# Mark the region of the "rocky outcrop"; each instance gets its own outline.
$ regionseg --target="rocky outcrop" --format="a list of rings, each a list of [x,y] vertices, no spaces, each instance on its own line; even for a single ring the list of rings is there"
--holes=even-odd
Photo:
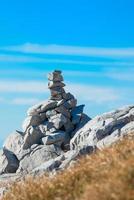
[[[85,126],[78,130],[72,139],[70,143],[71,147],[71,149],[79,151],[81,151],[91,146],[93,149],[97,148],[101,149],[109,146],[113,143],[117,141],[124,136],[124,135],[134,131],[134,106],[127,106],[127,107],[119,109],[118,110],[103,114],[104,115],[98,116],[97,116],[86,124]]]
[[[123,138],[125,135],[134,133],[134,106],[129,106],[107,113],[105,113],[92,119],[83,113],[84,105],[77,105],[77,99],[70,93],[66,93],[64,89],[65,85],[63,82],[61,71],[55,70],[54,72],[49,74],[48,77],[49,81],[48,86],[51,95],[49,99],[34,106],[28,109],[27,116],[22,125],[23,132],[17,131],[10,135],[6,140],[0,153],[0,181],[4,174],[7,180],[10,176],[13,181],[15,177],[19,177],[18,181],[27,174],[35,175],[39,175],[45,172],[54,173],[58,170],[62,170],[69,166],[74,164],[81,155],[90,154],[97,150],[101,150],[108,147]]]

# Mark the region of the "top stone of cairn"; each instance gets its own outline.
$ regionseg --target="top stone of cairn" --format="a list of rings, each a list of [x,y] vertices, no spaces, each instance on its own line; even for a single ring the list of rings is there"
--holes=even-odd
[[[63,99],[63,95],[65,94],[65,90],[62,88],[66,85],[63,83],[63,77],[61,73],[63,73],[59,70],[55,70],[54,72],[48,74],[48,81],[49,79],[48,86],[49,90],[50,88],[51,98],[53,100],[59,100]]]
[[[63,76],[61,75],[61,71],[60,70],[56,70],[53,72],[48,74],[48,80],[51,81],[55,82],[59,82],[63,81]]]

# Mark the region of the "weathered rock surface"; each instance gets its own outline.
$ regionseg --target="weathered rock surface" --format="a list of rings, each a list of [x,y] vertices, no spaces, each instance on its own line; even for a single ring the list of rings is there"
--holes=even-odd
[[[24,140],[23,149],[28,149],[29,148],[34,144],[40,144],[41,143],[41,139],[44,135],[38,127],[36,127],[30,126],[27,131],[24,137]]]
[[[49,100],[42,102],[30,108],[29,108],[27,112],[28,116],[32,116],[40,113],[46,112],[47,110],[55,108],[57,106],[57,102],[52,100]]]
[[[11,152],[5,149],[1,150],[0,151],[0,174],[9,173],[15,173],[19,166],[19,162],[16,156]]]
[[[66,135],[67,134],[63,131],[61,131],[51,134],[49,134],[49,135],[43,138],[42,137],[43,144],[44,144],[48,145],[57,143],[61,142],[61,143],[65,141]]]
[[[43,163],[53,158],[53,159],[59,156],[62,152],[59,148],[59,147],[56,146],[52,144],[53,145],[39,145],[31,151],[29,155],[28,153],[20,162],[19,168],[17,172],[19,173],[22,172],[29,172],[33,170],[35,168],[39,166]]]
[[[126,134],[133,131],[134,123],[133,124],[134,118],[134,106],[127,106],[129,107],[122,108],[112,112],[106,113],[100,116],[98,116],[91,120],[83,127],[79,130],[78,130],[74,136],[71,141],[71,149],[79,150],[89,147],[87,146],[91,146],[94,148],[98,147],[101,148],[101,146],[105,147],[109,146],[114,142],[118,140]]]
[[[12,152],[17,156],[21,150],[21,146],[22,147],[24,143],[23,136],[24,134],[22,132],[16,131],[16,132],[8,136],[3,146],[3,148],[4,148]]]

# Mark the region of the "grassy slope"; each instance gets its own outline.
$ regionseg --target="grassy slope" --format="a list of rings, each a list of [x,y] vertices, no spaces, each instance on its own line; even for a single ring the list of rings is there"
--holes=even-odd
[[[102,151],[90,156],[80,159],[79,163],[74,167],[63,172],[59,174],[52,179],[49,179],[45,176],[35,179],[30,178],[24,182],[19,183],[13,186],[12,190],[4,197],[4,200],[91,200],[130,200],[134,199],[134,140],[127,138],[112,147]]]

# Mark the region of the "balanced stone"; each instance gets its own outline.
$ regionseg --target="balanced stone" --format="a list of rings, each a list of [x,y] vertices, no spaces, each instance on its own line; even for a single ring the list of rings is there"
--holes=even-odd
[[[65,84],[62,82],[58,81],[56,82],[50,81],[48,84],[48,88],[51,89],[57,87],[63,87],[61,88],[65,87]]]
[[[62,77],[61,73],[60,73],[56,71],[52,72],[54,73],[49,73],[48,78],[50,81],[56,81],[54,82],[59,81],[63,81],[63,77]]]

